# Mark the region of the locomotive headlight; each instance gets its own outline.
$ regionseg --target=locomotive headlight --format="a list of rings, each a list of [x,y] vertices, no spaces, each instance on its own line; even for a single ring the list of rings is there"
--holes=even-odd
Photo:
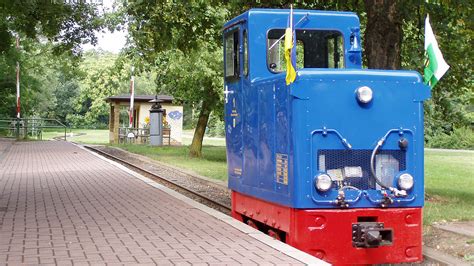
[[[369,103],[372,99],[373,98],[373,94],[372,89],[367,86],[361,86],[363,87],[359,87],[356,91],[357,100],[362,103],[365,104]]]
[[[414,183],[414,179],[413,176],[407,173],[404,173],[400,175],[398,179],[398,187],[403,190],[409,190],[413,187]]]
[[[329,175],[325,174],[321,174],[317,176],[315,180],[315,185],[317,189],[318,190],[324,192],[330,189],[332,185],[332,181]]]

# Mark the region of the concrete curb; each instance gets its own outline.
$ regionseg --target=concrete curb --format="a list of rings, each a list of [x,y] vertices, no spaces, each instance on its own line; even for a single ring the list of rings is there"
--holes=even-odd
[[[472,225],[470,229],[467,225],[452,223],[454,224],[433,224],[432,226],[441,230],[442,230],[460,235],[468,237],[474,237],[474,231],[469,230],[472,228]]]
[[[452,265],[467,266],[472,265],[452,256],[438,251],[438,250],[428,247],[424,246],[423,249],[423,253],[424,257],[428,260],[434,261],[437,265]]]
[[[141,180],[145,183],[158,189],[186,203],[191,206],[204,212],[230,225],[238,230],[263,243],[279,251],[284,254],[293,258],[307,265],[330,265],[330,264],[319,259],[273,238],[265,234],[218,211],[208,207],[191,199],[148,178],[138,173],[133,171],[122,165],[87,149],[79,145],[75,144],[74,145],[113,165],[125,172]]]

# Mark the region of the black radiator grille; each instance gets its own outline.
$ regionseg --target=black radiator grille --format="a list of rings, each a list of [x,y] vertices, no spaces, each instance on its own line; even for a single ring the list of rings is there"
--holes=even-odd
[[[376,189],[377,187],[373,178],[371,178],[370,167],[370,159],[372,150],[349,150],[319,150],[316,160],[318,166],[318,170],[322,172],[328,172],[334,180],[339,178],[344,184],[356,187],[359,189]],[[377,176],[387,185],[392,185],[393,179],[398,172],[406,169],[406,160],[405,152],[400,150],[381,150],[377,152],[375,166]],[[361,174],[347,174],[350,176],[345,176],[345,171],[344,169],[352,171],[346,171],[352,173],[356,172]],[[354,168],[358,171],[353,171]],[[360,176],[353,176],[355,175],[362,175]]]

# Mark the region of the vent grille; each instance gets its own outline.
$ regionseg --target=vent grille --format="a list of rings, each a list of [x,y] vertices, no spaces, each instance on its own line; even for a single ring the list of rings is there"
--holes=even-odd
[[[318,150],[318,170],[322,172],[327,172],[333,180],[340,180],[346,185],[350,185],[362,190],[371,189],[380,189],[371,176],[370,169],[370,159],[372,150],[344,150]],[[379,150],[376,156],[375,165],[376,176],[386,185],[392,185],[395,175],[400,171],[406,170],[406,155],[404,151],[398,150]]]

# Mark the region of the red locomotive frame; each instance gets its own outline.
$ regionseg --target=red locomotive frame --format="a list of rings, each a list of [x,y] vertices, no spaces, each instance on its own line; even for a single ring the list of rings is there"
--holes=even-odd
[[[341,264],[362,264],[418,262],[422,260],[422,208],[401,208],[379,209],[372,208],[356,209],[296,209],[282,206],[244,195],[232,190],[232,217],[261,230],[263,229],[273,236],[293,246],[314,256],[329,262]],[[358,248],[352,246],[352,224],[367,220],[379,222],[383,222],[386,228],[392,228],[394,233],[392,245],[373,248]]]

